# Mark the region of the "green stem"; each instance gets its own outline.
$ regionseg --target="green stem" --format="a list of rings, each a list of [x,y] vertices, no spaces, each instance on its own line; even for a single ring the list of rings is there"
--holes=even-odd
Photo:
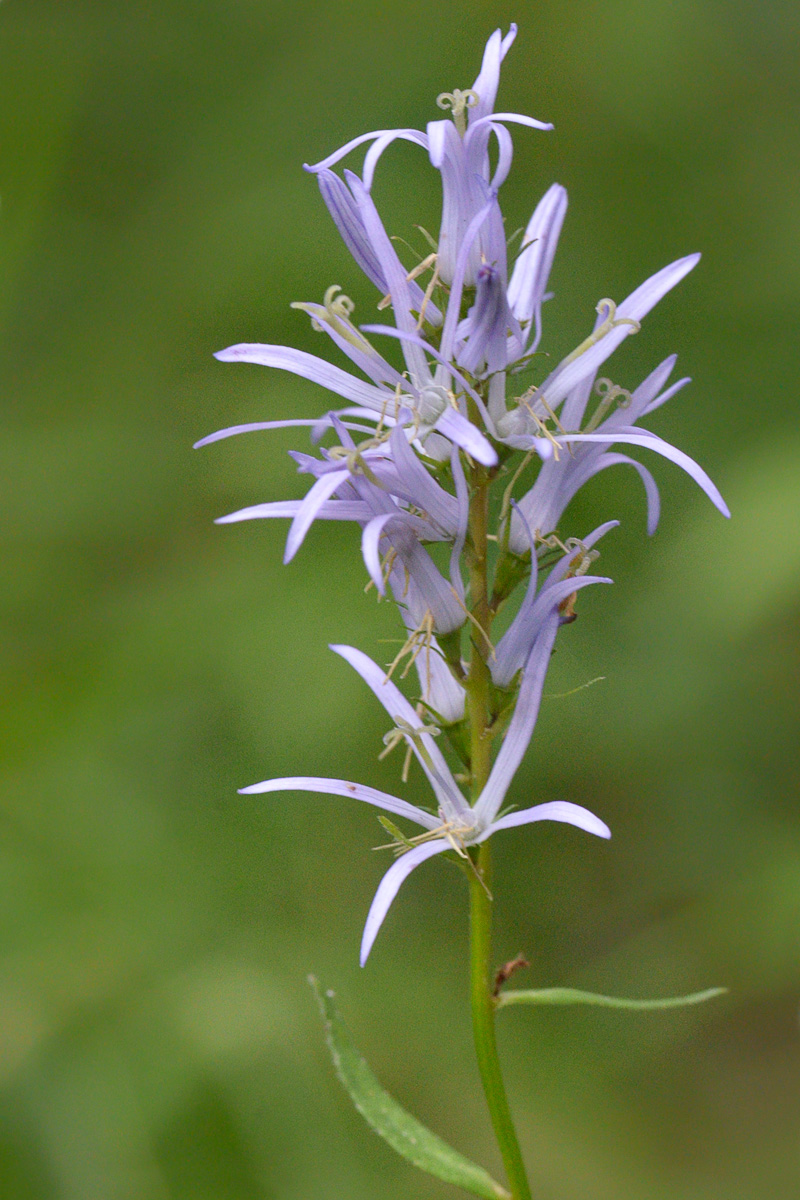
[[[491,949],[492,902],[486,890],[491,884],[491,854],[489,842],[480,845],[476,866],[480,878],[473,876],[470,881],[471,953],[471,1000],[474,1038],[479,1068],[492,1123],[514,1200],[532,1200],[524,1164],[507,1098],[499,1060],[494,1026],[495,1006],[492,991],[493,983]]]
[[[479,1069],[492,1123],[514,1200],[531,1200],[530,1189],[505,1090],[496,1043],[491,936],[492,926],[491,853],[488,841],[481,844],[473,858],[474,870],[470,879],[470,989],[474,1039]],[[487,734],[489,722],[490,674],[486,659],[491,651],[487,644],[492,616],[489,601],[487,552],[488,548],[488,479],[484,470],[476,466],[473,473],[473,490],[470,505],[470,577],[473,624],[471,635],[472,649],[469,674],[466,684],[470,729],[472,786],[474,800],[479,796],[488,778],[491,766],[491,740]]]

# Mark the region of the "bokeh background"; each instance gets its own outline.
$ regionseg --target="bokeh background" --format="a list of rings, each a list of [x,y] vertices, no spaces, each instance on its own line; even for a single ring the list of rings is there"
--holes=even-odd
[[[505,67],[499,106],[555,121],[555,134],[516,130],[516,167],[503,195],[510,230],[555,179],[571,190],[547,319],[547,348],[560,355],[583,337],[600,296],[621,297],[670,259],[701,248],[704,261],[615,357],[614,380],[631,386],[673,349],[694,384],[652,418],[653,428],[697,456],[720,485],[734,514],[727,524],[675,466],[656,461],[666,512],[653,541],[644,534],[644,498],[633,472],[606,472],[573,511],[577,531],[617,514],[624,525],[604,543],[602,564],[618,583],[585,596],[554,661],[539,729],[515,798],[568,798],[592,806],[615,830],[607,846],[566,827],[538,827],[498,839],[498,962],[524,950],[534,961],[526,982],[649,996],[725,984],[731,994],[706,1008],[659,1014],[514,1009],[502,1015],[502,1053],[538,1200],[794,1200],[800,1189],[800,818],[797,791],[800,439],[795,371],[800,290],[798,8],[746,0],[563,0],[334,5],[310,0],[6,0],[0,7],[0,317],[3,677],[0,1018],[0,1191],[11,1200],[443,1200],[454,1191],[416,1172],[362,1126],[330,1069],[306,975],[311,970],[336,989],[355,1038],[388,1088],[457,1147],[499,1171],[474,1066],[465,996],[465,892],[458,874],[432,863],[409,880],[364,972],[356,964],[362,921],[385,862],[370,849],[382,835],[369,809],[318,796],[237,797],[235,787],[277,774],[328,773],[395,788],[399,763],[374,761],[386,721],[365,688],[325,644],[349,641],[388,661],[395,614],[365,594],[355,531],[318,526],[292,567],[281,568],[283,522],[215,528],[212,517],[248,503],[304,493],[286,450],[306,445],[303,431],[251,435],[193,453],[191,442],[223,424],[323,412],[324,393],[278,372],[216,363],[211,352],[241,339],[321,347],[291,299],[315,300],[338,282],[370,320],[375,297],[342,247],[303,165],[365,130],[436,118],[435,94],[473,81],[487,35],[516,18],[521,31]],[[437,179],[420,150],[400,144],[382,161],[375,194],[393,233],[437,227]],[[565,699],[558,695],[600,674],[605,681]]]

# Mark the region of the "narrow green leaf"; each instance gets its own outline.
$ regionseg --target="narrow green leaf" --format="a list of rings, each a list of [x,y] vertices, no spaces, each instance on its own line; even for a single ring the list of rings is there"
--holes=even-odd
[[[501,992],[497,998],[497,1008],[515,1005],[588,1005],[637,1011],[661,1010],[695,1005],[703,1003],[726,993],[727,988],[712,988],[685,996],[654,999],[633,999],[613,997],[592,993],[570,988],[548,988],[532,990],[512,990]]]
[[[355,1048],[334,1003],[334,993],[324,989],[312,975],[308,981],[314,989],[325,1025],[326,1038],[338,1076],[354,1102],[355,1106],[370,1126],[400,1154],[422,1170],[487,1200],[512,1200],[508,1191],[492,1179],[484,1169],[465,1158],[424,1126],[401,1106],[383,1089],[366,1062]]]

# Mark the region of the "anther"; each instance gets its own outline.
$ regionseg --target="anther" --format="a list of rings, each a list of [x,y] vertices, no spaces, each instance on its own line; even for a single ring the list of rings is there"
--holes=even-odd
[[[398,716],[395,720],[395,726],[383,736],[384,749],[378,756],[379,760],[383,760],[401,743],[405,741],[407,745],[407,752],[405,756],[401,776],[403,783],[407,782],[412,752],[415,750],[428,767],[432,766],[431,759],[422,739],[424,734],[433,737],[439,736],[441,731],[437,726],[430,724],[421,724],[417,727],[413,726],[403,718]]]
[[[385,681],[389,680],[401,661],[408,655],[409,661],[401,674],[401,678],[405,678],[421,652],[425,650],[426,670],[430,681],[430,655],[432,651],[432,643],[434,635],[434,619],[431,611],[427,609],[420,623],[409,635],[404,645],[387,670]],[[409,581],[407,574],[407,586]]]
[[[559,453],[562,447],[543,419],[535,412],[529,399],[521,398],[522,405],[526,410],[534,422],[537,428],[536,444],[534,448],[542,461],[546,461],[553,456],[559,462]],[[558,419],[546,403],[547,410],[556,422],[560,430],[561,426]],[[541,395],[540,399],[544,402],[544,397]]]

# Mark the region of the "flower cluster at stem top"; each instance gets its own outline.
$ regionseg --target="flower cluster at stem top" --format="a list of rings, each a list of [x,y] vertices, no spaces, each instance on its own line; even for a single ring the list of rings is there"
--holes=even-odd
[[[648,448],[684,468],[725,516],[729,511],[705,471],[687,455],[637,423],[690,382],[685,377],[670,383],[676,356],[664,360],[632,391],[598,372],[624,339],[638,332],[649,310],[694,268],[700,255],[685,256],[658,271],[618,304],[605,297],[596,304],[594,325],[583,341],[538,383],[525,383],[538,361],[549,275],[567,206],[567,191],[556,183],[542,196],[527,225],[511,272],[498,194],[512,163],[511,124],[545,131],[552,127],[528,116],[494,111],[501,65],[517,34],[514,27],[491,34],[473,87],[438,96],[449,116],[429,122],[425,132],[408,128],[363,133],[313,167],[322,198],[354,260],[377,290],[380,310],[391,308],[395,322],[355,326],[352,302],[335,285],[319,303],[296,304],[351,362],[356,375],[307,352],[276,345],[238,344],[216,355],[223,361],[243,361],[285,370],[319,384],[345,402],[314,420],[284,419],[234,426],[203,439],[198,446],[245,431],[307,425],[316,444],[332,433],[335,442],[315,454],[292,452],[299,470],[313,479],[305,499],[260,503],[219,518],[222,523],[277,517],[290,519],[285,561],[292,559],[315,520],[349,521],[360,527],[363,564],[378,594],[396,601],[406,630],[404,647],[387,671],[353,647],[333,646],[359,673],[391,717],[387,749],[402,741],[426,774],[435,802],[426,808],[358,783],[300,776],[266,781],[242,791],[306,790],[353,797],[422,826],[423,833],[411,838],[397,830],[393,843],[400,853],[379,886],[363,932],[363,963],[391,902],[409,872],[430,856],[451,850],[471,863],[468,850],[501,829],[545,819],[568,822],[600,836],[610,836],[602,820],[575,804],[554,802],[502,813],[505,796],[533,734],[549,659],[560,627],[574,618],[575,596],[585,586],[611,580],[589,573],[597,542],[616,522],[608,521],[579,539],[562,535],[564,511],[580,488],[605,467],[627,463],[645,485],[650,533],[659,521],[659,491],[650,470],[615,446]],[[442,219],[432,252],[411,267],[402,262],[370,195],[380,155],[398,138],[420,146],[442,178]],[[476,782],[468,711],[478,669],[486,680],[480,737],[490,740],[496,756],[486,778]],[[393,682],[402,661],[415,667],[419,688],[416,708]],[[502,636],[493,641],[491,622],[518,590],[523,598]],[[331,168],[368,143],[361,176]],[[399,342],[404,365],[401,371],[378,348],[387,338]],[[443,735],[464,773],[455,776],[437,739]],[[473,783],[470,801],[459,784]]]

